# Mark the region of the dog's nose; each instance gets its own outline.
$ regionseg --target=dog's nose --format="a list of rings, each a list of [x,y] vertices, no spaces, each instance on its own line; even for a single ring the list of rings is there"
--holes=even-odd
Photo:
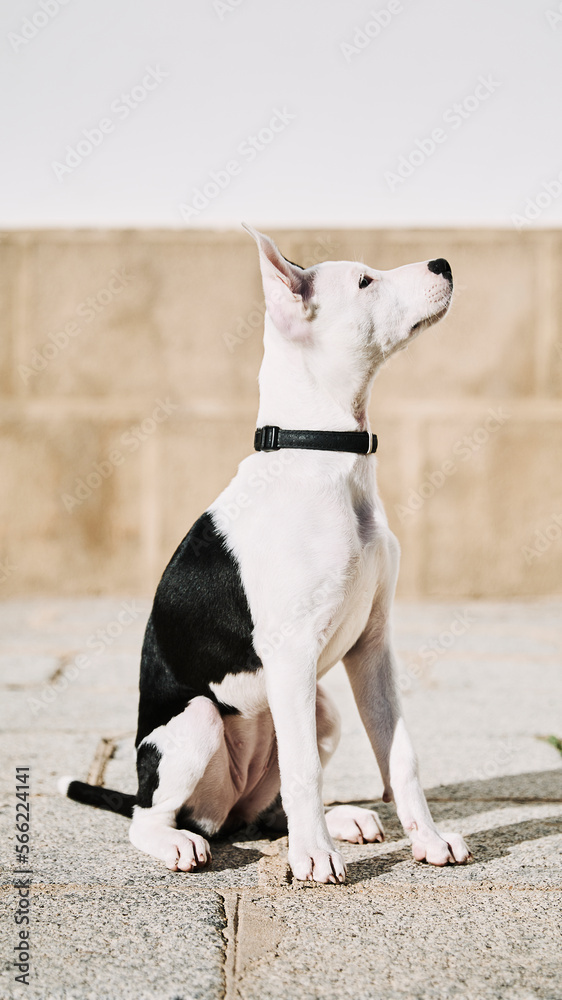
[[[431,272],[436,274],[440,274],[447,280],[452,283],[452,273],[451,268],[447,260],[443,258],[437,258],[439,259],[432,260],[428,262],[428,267]]]

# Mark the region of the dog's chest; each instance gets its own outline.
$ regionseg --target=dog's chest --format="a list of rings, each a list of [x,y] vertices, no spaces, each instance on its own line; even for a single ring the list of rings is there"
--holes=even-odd
[[[386,575],[386,537],[385,526],[377,524],[373,507],[367,500],[363,500],[354,511],[357,542],[351,548],[346,570],[346,579],[341,603],[335,611],[326,632],[326,642],[321,652],[318,663],[318,676],[320,677],[345,655],[365,629],[370,613],[375,593]]]
[[[265,491],[250,493],[254,477],[247,475],[255,463],[245,460],[236,479],[213,505],[213,516],[225,530],[225,542],[235,558],[254,627],[254,643],[257,657],[294,658],[302,649],[318,649],[318,672],[322,675],[352,647],[366,626],[375,592],[386,572],[387,523],[376,493],[374,467],[363,464],[330,466],[329,473],[321,469],[318,476],[298,474],[296,458]],[[228,517],[243,489],[252,499],[232,517]],[[256,710],[260,707],[263,691],[256,692]],[[226,684],[225,689],[216,695],[227,697]],[[256,676],[251,687],[260,687]]]

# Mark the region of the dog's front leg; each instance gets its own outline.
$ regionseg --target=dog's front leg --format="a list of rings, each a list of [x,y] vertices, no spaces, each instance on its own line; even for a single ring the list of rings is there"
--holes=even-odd
[[[335,848],[327,828],[322,798],[322,768],[317,744],[316,715],[317,680],[315,662],[303,662],[303,656],[294,649],[291,654],[284,646],[282,650],[263,659],[268,699],[276,732],[283,807],[287,816],[289,839],[288,861],[296,879],[328,883],[345,882],[346,871],[342,856]]]
[[[376,626],[367,630],[344,660],[357,705],[378,762],[385,788],[384,801],[394,799],[400,821],[411,840],[413,854],[416,860],[426,860],[433,865],[444,865],[450,862],[465,863],[471,855],[461,836],[455,833],[440,833],[434,823],[419,779],[417,760],[402,715],[395,677],[395,659],[389,636],[385,633],[381,636]]]

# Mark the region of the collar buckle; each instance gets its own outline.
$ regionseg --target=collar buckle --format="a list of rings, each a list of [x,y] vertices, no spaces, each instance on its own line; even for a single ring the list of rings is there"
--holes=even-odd
[[[266,425],[256,429],[254,441],[254,449],[257,451],[269,451],[280,450],[279,439],[280,426],[270,425]]]

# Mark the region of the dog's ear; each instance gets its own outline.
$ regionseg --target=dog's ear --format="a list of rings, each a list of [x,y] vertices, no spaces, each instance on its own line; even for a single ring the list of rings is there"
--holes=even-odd
[[[255,239],[259,249],[261,271],[267,310],[276,327],[290,339],[307,339],[310,335],[310,322],[314,315],[313,297],[313,273],[293,264],[284,257],[270,238],[243,223],[243,227]]]

